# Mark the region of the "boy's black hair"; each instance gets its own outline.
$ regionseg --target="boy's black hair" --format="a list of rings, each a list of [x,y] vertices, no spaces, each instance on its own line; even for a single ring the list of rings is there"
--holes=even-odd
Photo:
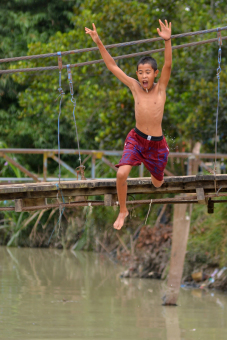
[[[150,64],[154,71],[158,70],[157,69],[157,64],[156,60],[152,57],[148,56],[143,56],[145,57],[140,58],[137,64],[137,72],[138,70],[138,66],[141,64]]]

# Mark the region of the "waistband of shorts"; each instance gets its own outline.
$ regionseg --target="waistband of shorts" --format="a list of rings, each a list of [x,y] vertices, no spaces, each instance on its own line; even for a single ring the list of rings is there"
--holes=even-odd
[[[135,127],[134,130],[139,136],[150,141],[152,140],[153,141],[159,141],[163,140],[164,136],[163,138],[163,134],[162,136],[153,136],[147,135],[145,134]]]

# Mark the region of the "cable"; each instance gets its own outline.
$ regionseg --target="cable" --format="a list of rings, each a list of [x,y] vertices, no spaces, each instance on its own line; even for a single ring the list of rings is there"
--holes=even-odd
[[[0,59],[0,63],[18,61],[24,60],[28,60],[42,58],[53,57],[58,55],[58,52],[53,52],[55,53],[51,53],[43,54],[26,56],[7,58]],[[121,43],[109,45],[106,45],[105,48],[108,49],[117,47],[121,47],[130,46],[138,44],[154,42],[158,41],[163,40],[160,36],[156,38],[152,38],[135,41]],[[211,29],[192,32],[182,33],[174,35],[171,35],[171,39],[184,37],[193,36],[210,33],[214,32],[219,31],[227,30],[227,26],[224,26],[226,27]],[[92,47],[90,48],[80,49],[61,52],[61,55],[65,55],[74,54],[93,51],[97,51],[99,47]]]
[[[70,90],[71,97],[71,101],[73,104],[73,116],[76,132],[77,141],[78,147],[79,157],[80,167],[84,167],[83,166],[81,163],[81,157],[79,141],[77,126],[75,115],[76,99],[74,97],[73,83],[72,79],[72,75],[70,63],[69,65],[68,63],[67,68],[68,78]]]
[[[9,74],[21,72],[32,72],[37,71],[54,70],[58,69],[58,66],[48,66],[46,67],[40,67],[28,68],[14,69],[0,70],[0,74]],[[159,48],[161,49],[157,49],[140,52],[124,55],[113,57],[114,60],[118,60],[122,59],[135,57],[155,53],[164,52],[166,48]],[[197,46],[201,45],[218,41],[218,38],[212,38],[214,39],[210,39],[191,43],[173,46],[172,49],[173,50],[189,47]],[[104,63],[103,59],[98,59],[100,60],[95,60],[84,62],[74,64],[70,64],[70,68],[79,67],[87,65],[97,64],[100,63]],[[62,69],[66,69],[68,65],[62,65]],[[226,40],[227,36],[223,36],[221,40]]]
[[[217,106],[216,119],[216,123],[215,140],[215,160],[214,167],[215,185],[215,192],[217,192],[216,181],[217,162],[217,148],[218,130],[218,122],[219,108],[220,90],[220,82],[221,64],[221,57],[222,49],[221,51],[222,39],[219,33],[218,40],[219,45],[218,54],[218,66],[217,70],[218,88],[218,95]]]

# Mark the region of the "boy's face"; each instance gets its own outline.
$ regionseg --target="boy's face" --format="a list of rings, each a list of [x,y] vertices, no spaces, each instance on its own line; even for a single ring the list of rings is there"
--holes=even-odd
[[[159,71],[158,70],[154,71],[154,70],[150,64],[139,64],[138,69],[136,73],[139,81],[144,89],[150,89],[153,85],[155,77],[157,76]]]

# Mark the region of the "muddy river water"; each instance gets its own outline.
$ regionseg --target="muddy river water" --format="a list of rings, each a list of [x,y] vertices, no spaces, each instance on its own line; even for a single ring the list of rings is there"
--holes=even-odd
[[[178,307],[162,307],[162,298],[165,287],[161,281],[145,279],[120,279],[119,274],[123,269],[107,257],[103,255],[91,253],[43,249],[24,249],[0,247],[0,339],[69,339],[86,340],[97,339],[135,340],[144,339],[167,340],[187,340],[191,339],[212,340],[222,340],[227,339],[227,294],[215,291],[189,290],[181,289]]]

